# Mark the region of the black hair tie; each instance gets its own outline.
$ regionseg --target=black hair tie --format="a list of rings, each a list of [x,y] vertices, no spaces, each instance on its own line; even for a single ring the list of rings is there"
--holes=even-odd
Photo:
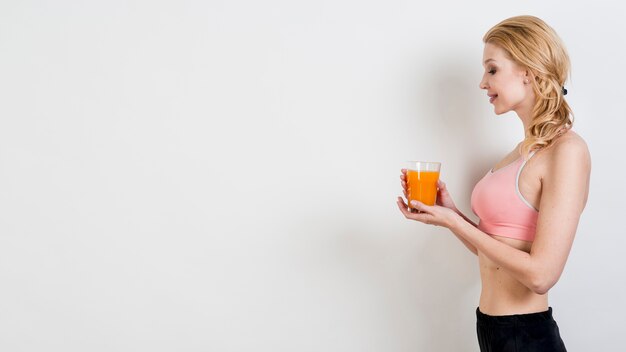
[[[566,88],[564,87],[562,87],[562,93],[563,95],[567,95],[568,92]]]

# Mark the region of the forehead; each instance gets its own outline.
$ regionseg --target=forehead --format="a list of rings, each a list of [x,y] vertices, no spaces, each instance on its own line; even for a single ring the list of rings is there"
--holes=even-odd
[[[490,43],[486,43],[484,48],[483,55],[483,65],[486,59],[487,60],[491,59],[501,63],[505,61],[510,61],[507,56],[506,52],[500,47],[496,45]]]

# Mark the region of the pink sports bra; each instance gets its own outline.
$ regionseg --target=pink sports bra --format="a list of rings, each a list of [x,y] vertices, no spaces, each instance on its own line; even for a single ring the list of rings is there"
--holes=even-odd
[[[472,210],[480,219],[478,228],[488,234],[512,238],[527,241],[534,241],[538,212],[520,193],[518,183],[521,172],[527,161],[535,154],[533,150],[525,162],[521,156],[514,162],[495,171],[491,170],[475,185],[471,197],[471,204]]]

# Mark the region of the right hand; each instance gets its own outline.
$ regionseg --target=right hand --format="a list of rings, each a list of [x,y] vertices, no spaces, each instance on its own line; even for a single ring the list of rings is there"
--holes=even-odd
[[[442,181],[438,179],[437,187],[438,187],[436,204],[453,210],[458,213],[457,207],[454,202],[447,189],[446,184]],[[406,177],[407,169],[401,169],[401,173],[400,177],[403,190],[404,197],[408,202],[408,198],[407,175]]]
[[[441,206],[449,208],[455,211],[456,212],[458,212],[457,208],[450,194],[449,193],[445,183],[443,181],[439,180],[437,184],[438,188],[437,197],[436,204],[437,204]]]

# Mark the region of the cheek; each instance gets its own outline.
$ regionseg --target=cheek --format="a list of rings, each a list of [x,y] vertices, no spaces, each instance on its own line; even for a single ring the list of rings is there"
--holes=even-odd
[[[525,99],[526,91],[523,85],[516,82],[512,82],[508,81],[507,84],[502,87],[502,94],[508,101],[512,102],[516,102]]]

